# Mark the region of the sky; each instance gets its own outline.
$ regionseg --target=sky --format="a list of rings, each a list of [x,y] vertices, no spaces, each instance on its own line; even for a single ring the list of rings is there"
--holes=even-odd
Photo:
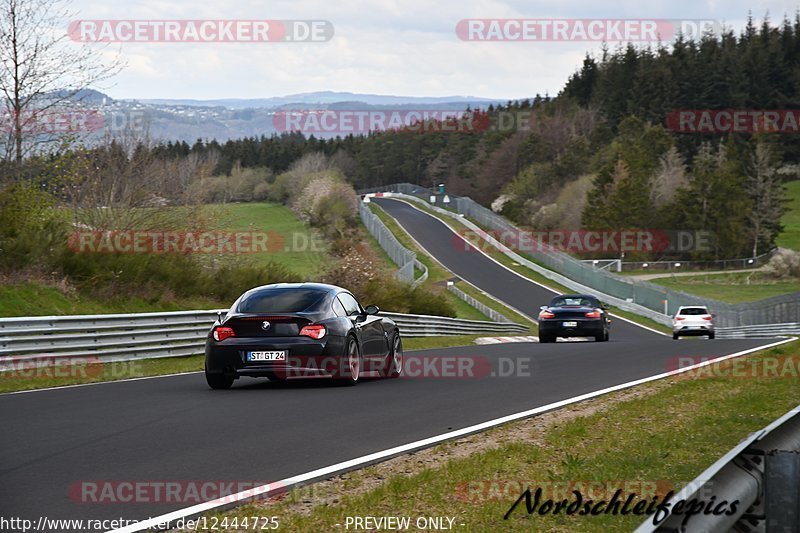
[[[579,68],[585,53],[599,55],[603,42],[570,41],[544,42],[540,40],[492,42],[463,40],[456,34],[456,26],[461,19],[604,20],[633,19],[712,20],[740,30],[749,12],[759,21],[767,14],[776,23],[787,13],[792,19],[800,7],[798,1],[678,0],[595,2],[584,0],[555,2],[480,0],[378,0],[371,2],[352,0],[116,0],[112,1],[72,0],[70,21],[140,20],[144,21],[189,20],[304,20],[327,21],[333,28],[333,38],[324,42],[128,42],[105,45],[68,39],[65,46],[92,46],[105,57],[120,53],[126,67],[109,82],[97,87],[114,98],[186,98],[199,99],[268,97],[315,91],[339,91],[410,96],[444,96],[459,95],[506,99],[526,98],[538,94],[557,94],[571,74]]]

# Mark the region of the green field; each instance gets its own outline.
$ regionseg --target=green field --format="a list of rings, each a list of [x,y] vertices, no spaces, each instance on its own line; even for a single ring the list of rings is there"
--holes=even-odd
[[[783,231],[775,241],[778,246],[795,250],[800,250],[800,180],[786,183],[787,192],[785,197],[789,200],[786,204],[787,211],[782,217],[781,222],[784,227]]]
[[[197,254],[200,261],[211,260],[259,266],[272,262],[285,266],[291,271],[310,280],[315,279],[329,260],[326,243],[305,224],[296,218],[293,212],[283,205],[270,203],[207,204],[200,208],[201,219],[211,221],[215,230],[228,232],[243,231],[267,231],[269,249],[271,238],[281,244],[277,249],[264,253],[242,254],[219,254],[207,257]],[[0,316],[27,316],[175,311],[179,310],[225,308],[231,303],[196,297],[190,298],[170,297],[152,300],[137,297],[112,299],[87,297],[57,283],[41,283],[33,281],[0,284]],[[193,230],[191,213],[181,213],[187,221],[185,230]],[[185,211],[185,207],[165,208]]]
[[[736,273],[658,278],[649,281],[672,289],[730,303],[750,302],[784,294],[800,291],[800,280],[789,281],[769,279],[759,272],[751,272],[749,273]]]
[[[276,239],[280,250],[254,254],[245,258],[257,265],[262,265],[272,261],[285,266],[290,270],[311,280],[317,276],[328,262],[327,243],[310,228],[296,217],[290,209],[280,204],[268,203],[238,203],[206,206],[202,207],[215,216],[221,230],[230,231],[268,231],[268,247],[270,247],[270,239]]]

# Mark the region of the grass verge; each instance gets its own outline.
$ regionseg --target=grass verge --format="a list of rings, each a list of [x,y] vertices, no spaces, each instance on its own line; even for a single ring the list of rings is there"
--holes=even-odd
[[[553,516],[527,515],[523,503],[505,521],[503,517],[525,487],[542,487],[548,497],[571,497],[571,489],[583,490],[584,497],[609,498],[618,487],[645,499],[681,488],[751,432],[760,429],[795,406],[800,395],[800,347],[796,342],[709,367],[715,370],[650,383],[405,456],[292,491],[278,498],[246,505],[216,517],[277,516],[284,531],[342,531],[348,517],[407,516],[413,521],[418,517],[438,516],[454,518],[454,529],[465,531],[630,531],[648,518],[644,516]],[[746,369],[764,369],[778,359],[792,362],[792,371],[778,375]],[[732,368],[745,369],[743,375]]]

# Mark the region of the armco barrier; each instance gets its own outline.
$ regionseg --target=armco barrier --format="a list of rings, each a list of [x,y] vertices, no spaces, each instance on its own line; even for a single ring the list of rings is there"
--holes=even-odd
[[[454,294],[460,299],[492,320],[496,322],[511,322],[507,317],[479,301],[461,290],[453,284],[448,284],[447,289]]]
[[[95,357],[107,362],[203,354],[206,337],[211,326],[219,313],[225,314],[227,310],[157,313],[0,318],[0,371],[6,370],[10,364],[22,361],[76,357]],[[528,333],[529,327],[521,324],[465,320],[446,317],[381,312],[381,315],[395,320],[400,328],[401,334],[406,337],[477,334],[505,334]]]
[[[713,497],[717,503],[738,501],[736,512],[730,514],[698,513],[687,519],[685,514],[675,514],[670,508],[670,515],[658,524],[654,524],[652,516],[637,529],[635,533],[710,532],[744,531],[797,532],[800,525],[800,429],[800,407],[797,407],[765,428],[752,434],[706,470],[670,499],[673,505],[682,500],[689,502],[694,498],[707,503]]]
[[[594,268],[561,251],[540,249],[527,253],[523,256],[511,250],[507,250],[506,255],[547,277],[574,290],[593,294],[613,305],[645,316],[663,324],[669,324],[669,317],[682,305],[706,305],[717,315],[717,325],[724,327],[778,323],[800,322],[800,292],[778,296],[762,300],[737,304],[731,304],[670,289],[647,281],[632,279]],[[516,236],[521,230],[505,219],[467,197],[450,196],[449,209],[442,209],[427,203],[430,190],[418,185],[401,183],[358,192],[363,194],[378,191],[390,191],[406,199],[422,203],[441,214],[459,218],[467,227],[479,233],[484,228],[497,232],[512,232]]]
[[[400,280],[410,283],[415,287],[427,280],[428,276],[428,269],[424,264],[418,261],[414,252],[404,247],[380,219],[363,203],[359,201],[359,214],[364,225],[371,234],[399,268],[394,275]],[[415,267],[423,272],[418,279],[414,279]]]
[[[716,328],[716,336],[719,338],[771,338],[781,336],[800,336],[800,323],[787,323],[783,324],[768,324],[721,328]]]

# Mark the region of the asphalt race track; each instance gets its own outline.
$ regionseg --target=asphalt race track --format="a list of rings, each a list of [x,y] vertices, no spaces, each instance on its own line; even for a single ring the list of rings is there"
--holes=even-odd
[[[610,342],[527,343],[453,348],[406,353],[409,374],[397,380],[368,379],[354,387],[335,387],[323,381],[286,384],[240,379],[229,392],[208,390],[202,373],[16,394],[0,395],[0,500],[4,517],[109,518],[143,519],[193,505],[196,501],[179,502],[93,503],[84,501],[81,489],[105,481],[138,483],[181,482],[270,482],[396,446],[600,389],[675,369],[677,357],[720,356],[767,344],[765,340],[676,340],[615,320]],[[400,202],[381,200],[382,205],[423,245],[453,272],[532,316],[552,293],[524,280],[475,252],[457,252],[451,231],[440,222]],[[468,370],[440,375],[452,361],[466,361]],[[281,529],[291,529],[291,523],[281,522]]]
[[[374,197],[372,200],[398,221],[413,237],[421,245],[449,270],[458,276],[533,318],[538,316],[540,306],[548,304],[555,293],[528,281],[483,255],[451,230],[448,226],[437,219],[413,207],[405,202]],[[612,323],[611,340],[649,340],[662,336],[621,320],[614,320]]]

